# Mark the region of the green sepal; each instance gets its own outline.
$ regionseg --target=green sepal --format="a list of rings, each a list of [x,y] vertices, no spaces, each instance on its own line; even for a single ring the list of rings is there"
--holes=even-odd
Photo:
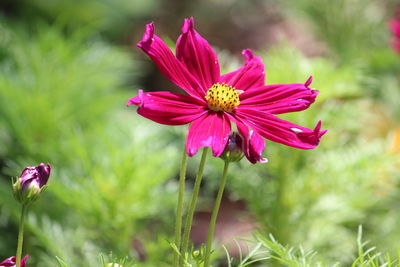
[[[239,151],[224,151],[224,153],[219,157],[225,161],[232,162],[239,162],[244,156],[243,152]]]
[[[23,191],[22,188],[20,180],[18,177],[12,177],[12,185],[14,198],[21,204],[24,205],[29,205],[33,203],[39,198],[41,194],[47,187],[47,185],[44,185],[44,186],[40,188],[33,186],[29,186],[27,190]]]

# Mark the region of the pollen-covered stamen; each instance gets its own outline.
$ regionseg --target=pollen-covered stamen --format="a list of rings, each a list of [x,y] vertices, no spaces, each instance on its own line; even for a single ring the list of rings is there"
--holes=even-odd
[[[239,91],[234,88],[223,83],[222,84],[216,83],[207,91],[207,95],[205,97],[208,103],[209,108],[214,111],[219,111],[232,112],[234,108],[238,106],[240,102],[239,99]]]

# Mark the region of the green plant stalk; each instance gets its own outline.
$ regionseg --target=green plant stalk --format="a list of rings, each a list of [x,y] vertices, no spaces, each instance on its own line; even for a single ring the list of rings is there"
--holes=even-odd
[[[20,220],[19,227],[18,242],[16,256],[16,267],[20,267],[22,252],[23,241],[24,223],[26,213],[27,209],[27,205],[26,204],[22,204]]]
[[[193,218],[200,188],[202,178],[205,164],[207,155],[208,149],[206,146],[203,150],[201,159],[193,190],[192,196],[187,216],[182,242],[181,251],[181,255],[186,258],[186,254],[188,247],[189,243],[189,239],[192,223]]]
[[[175,234],[175,245],[177,246],[178,250],[179,251],[180,251],[181,245],[182,216],[183,208],[183,202],[185,186],[185,180],[187,164],[187,155],[185,147],[184,146],[183,152],[180,170],[179,183],[179,191],[178,196],[177,211],[176,215]],[[179,255],[176,253],[174,256],[174,266],[179,267]]]
[[[211,217],[208,233],[208,238],[207,238],[205,254],[204,267],[208,267],[210,262],[210,257],[212,246],[213,237],[217,218],[223,194],[226,183],[229,165],[229,161],[225,160],[224,168],[222,178],[220,184],[218,193],[215,202]]]

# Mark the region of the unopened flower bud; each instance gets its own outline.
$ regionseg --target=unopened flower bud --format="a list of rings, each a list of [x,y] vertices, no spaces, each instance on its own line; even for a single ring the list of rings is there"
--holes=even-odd
[[[13,186],[14,198],[15,196],[16,200],[22,204],[29,204],[34,202],[45,188],[49,178],[51,169],[51,164],[44,165],[46,164],[42,163],[38,165],[33,167],[26,167],[21,174],[19,178],[15,179]]]
[[[234,132],[230,136],[224,151],[221,156],[222,159],[231,162],[236,162],[240,161],[243,157],[243,139],[238,133]]]
[[[124,267],[122,265],[115,263],[109,263],[105,266],[108,267]]]

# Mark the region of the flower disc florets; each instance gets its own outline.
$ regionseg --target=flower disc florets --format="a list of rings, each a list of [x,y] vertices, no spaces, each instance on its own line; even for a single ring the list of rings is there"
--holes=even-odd
[[[210,89],[209,88],[205,97],[206,101],[207,99],[208,106],[211,110],[215,111],[219,111],[232,112],[234,108],[238,106],[240,102],[239,99],[239,91],[234,88],[223,83],[216,83]]]

